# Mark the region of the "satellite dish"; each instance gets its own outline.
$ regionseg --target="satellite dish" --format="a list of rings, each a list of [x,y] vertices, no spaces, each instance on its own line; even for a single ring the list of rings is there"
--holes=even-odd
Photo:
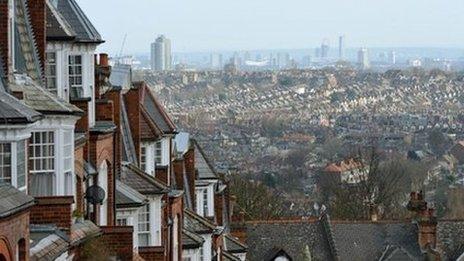
[[[104,189],[97,185],[91,185],[86,191],[86,198],[89,203],[96,204],[102,204],[104,199],[105,199],[105,193]]]

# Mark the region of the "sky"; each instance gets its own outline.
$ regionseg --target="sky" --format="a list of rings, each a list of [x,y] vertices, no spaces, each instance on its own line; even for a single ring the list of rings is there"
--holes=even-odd
[[[119,53],[126,33],[127,38],[123,54],[148,53],[150,44],[161,33],[171,39],[173,52],[181,52],[281,49],[313,48],[320,45],[323,39],[327,38],[332,46],[337,46],[338,35],[346,35],[346,47],[432,47],[459,48],[464,47],[464,0],[76,0],[106,41],[99,49],[114,55]]]

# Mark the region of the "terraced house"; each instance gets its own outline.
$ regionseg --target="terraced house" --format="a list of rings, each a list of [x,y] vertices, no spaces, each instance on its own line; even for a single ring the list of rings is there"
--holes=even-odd
[[[0,260],[84,260],[90,257],[104,259],[111,257],[121,260],[231,260],[243,259],[246,248],[229,235],[227,228],[230,204],[225,184],[215,175],[203,180],[206,159],[199,159],[199,166],[195,167],[196,155],[205,156],[198,150],[186,150],[184,155],[176,155],[174,141],[177,130],[167,113],[144,82],[131,82],[128,74],[124,85],[114,81],[106,54],[95,55],[95,50],[104,40],[74,0],[0,0]],[[207,187],[201,202],[196,200],[199,187]],[[130,70],[115,69],[115,73],[130,73]],[[229,253],[227,246],[236,250]]]

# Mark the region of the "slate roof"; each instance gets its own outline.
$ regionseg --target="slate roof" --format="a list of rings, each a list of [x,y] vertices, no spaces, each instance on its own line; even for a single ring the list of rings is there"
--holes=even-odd
[[[223,251],[222,253],[223,257],[224,260],[227,261],[241,261],[241,259],[235,256],[227,251]]]
[[[187,230],[192,231],[196,233],[203,234],[210,234],[214,232],[216,228],[217,227],[208,220],[204,218],[192,211],[188,209],[184,209],[184,226]]]
[[[204,152],[196,141],[194,141],[195,151],[195,166],[198,172],[198,175],[199,179],[218,179],[217,175],[212,166],[209,162],[204,153]]]
[[[147,198],[143,195],[138,192],[134,189],[128,186],[122,182],[118,180],[116,182],[116,203],[117,207],[123,208],[126,207],[139,207],[145,205],[147,202]]]
[[[18,212],[28,208],[34,205],[34,198],[18,190],[12,186],[8,184],[4,183],[0,183],[0,219],[14,214]]]
[[[333,235],[338,254],[342,260],[357,260],[361,261],[366,260],[378,260],[387,248],[392,247],[400,247],[409,255],[417,259],[422,258],[422,253],[417,241],[417,226],[410,222],[351,222],[336,222],[331,222]]]
[[[121,181],[130,187],[134,189],[140,193],[144,195],[152,195],[163,194],[169,191],[168,187],[160,181],[153,177],[145,173],[141,170],[134,164],[126,162],[122,164],[121,175]]]
[[[64,18],[74,32],[76,37],[76,41],[81,42],[96,43],[100,43],[104,42],[101,36],[98,32],[85,14],[81,9],[75,0],[56,0],[57,3],[56,8]]]
[[[437,228],[437,248],[442,252],[444,256],[444,260],[457,260],[464,252],[464,220],[458,221],[438,221]]]
[[[176,133],[176,127],[165,111],[153,95],[149,88],[145,86],[145,90],[143,100],[143,106],[151,118],[162,132],[165,134],[172,134]]]
[[[247,251],[247,246],[242,243],[237,239],[232,236],[233,235],[226,234],[224,237],[224,242],[225,250],[231,253],[246,253]]]
[[[46,1],[46,34],[47,40],[71,40],[75,39],[76,34],[63,16],[59,12],[54,5],[49,2],[51,1]]]
[[[121,125],[123,152],[123,160],[135,164],[137,164],[138,160],[137,159],[135,146],[132,137],[131,130],[129,125],[129,121],[125,104],[124,99],[121,103]]]
[[[94,126],[90,129],[91,132],[106,133],[110,133],[115,131],[117,127],[112,121],[96,121]]]
[[[101,229],[99,227],[89,220],[85,220],[82,222],[75,222],[71,227],[71,238],[70,236],[71,245],[78,245],[88,240],[96,237],[101,235],[102,233]]]
[[[182,234],[182,245],[183,249],[194,249],[202,247],[204,240],[201,236],[189,231],[185,229],[183,229]]]
[[[317,220],[300,220],[296,221],[256,222],[247,223],[246,227],[247,233],[247,238],[246,242],[249,250],[246,258],[251,261],[261,261],[266,260],[270,253],[276,249],[280,249],[291,255],[294,260],[302,260],[307,245],[311,250],[312,260],[333,260],[333,258],[327,241],[322,223]]]
[[[36,121],[42,117],[40,113],[32,109],[25,105],[14,97],[4,91],[0,90],[0,124],[23,124],[32,123]]]
[[[29,255],[31,261],[41,260],[54,260],[58,257],[64,253],[69,249],[70,245],[68,241],[69,239],[64,233],[60,231],[55,227],[43,225],[30,225],[30,238],[31,242]]]
[[[62,114],[83,115],[83,111],[77,107],[55,96],[38,85],[28,77],[19,76],[15,81],[8,86],[12,92],[21,92],[23,96],[22,102],[26,105],[35,110],[44,114]]]

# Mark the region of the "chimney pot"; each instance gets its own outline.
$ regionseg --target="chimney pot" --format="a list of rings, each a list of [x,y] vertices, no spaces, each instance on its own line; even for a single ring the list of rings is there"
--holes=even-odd
[[[108,54],[102,53],[100,55],[100,66],[107,66],[109,65],[108,60]]]

